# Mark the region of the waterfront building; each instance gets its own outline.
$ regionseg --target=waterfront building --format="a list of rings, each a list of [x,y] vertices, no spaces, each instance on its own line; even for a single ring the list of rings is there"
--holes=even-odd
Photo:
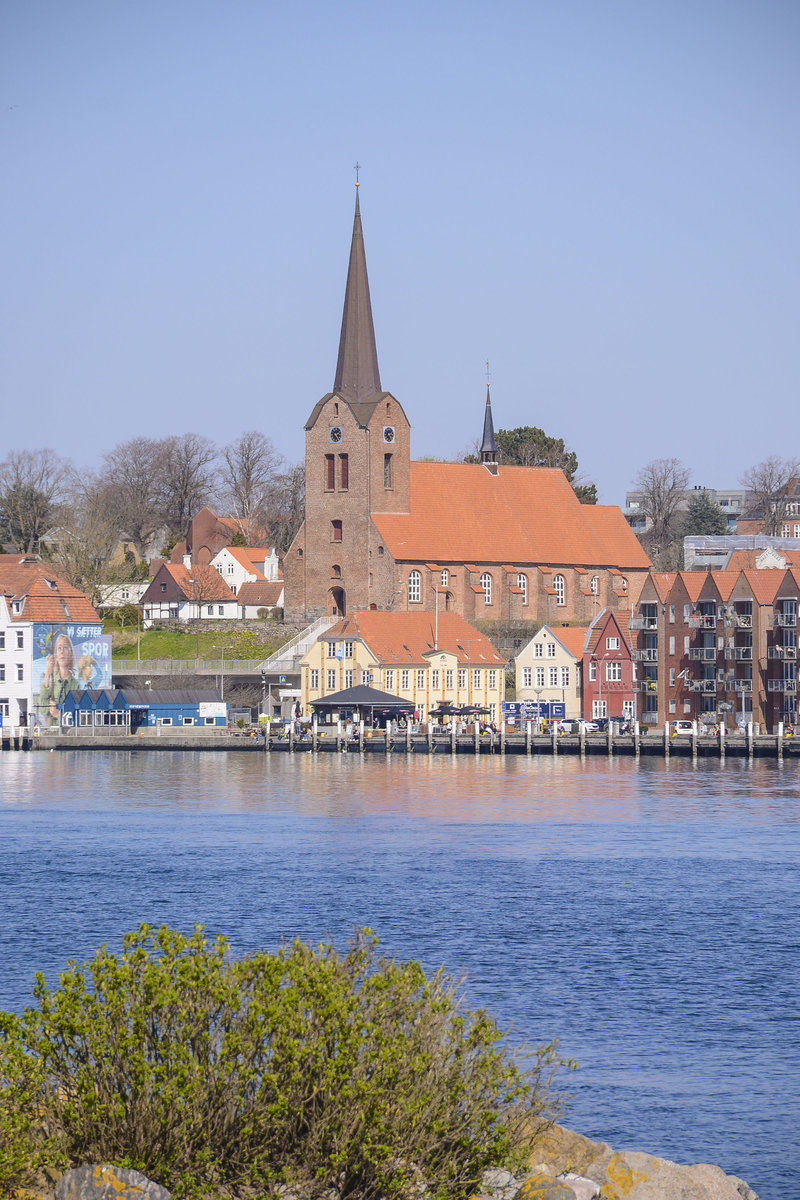
[[[52,572],[50,567],[32,556],[2,555],[0,563],[0,718],[5,727],[45,727],[57,724],[61,707],[69,689],[102,686],[111,682],[111,638],[103,633],[102,620],[85,594]]]
[[[630,641],[628,613],[604,609],[595,618],[586,634],[582,658],[582,714],[584,718],[594,720],[605,718],[621,721],[633,720],[637,716],[633,684],[633,659]]]
[[[498,461],[490,396],[487,389],[479,463],[411,461],[410,423],[402,404],[381,384],[357,192],[339,348],[333,387],[313,408],[305,425],[305,520],[284,557],[285,605],[288,618],[309,620],[322,615],[346,616],[350,611],[367,609],[458,613],[467,620],[487,620],[588,623],[600,607],[626,609],[637,598],[650,563],[618,506],[581,505],[562,471],[548,468],[507,466]]]
[[[515,697],[517,701],[560,702],[564,704],[565,719],[577,719],[583,715],[582,694],[582,675],[584,650],[589,626],[566,626],[552,627],[545,624],[517,654],[514,661],[515,679]]]
[[[411,702],[422,720],[442,705],[473,706],[484,710],[488,721],[498,721],[505,690],[505,670],[507,663],[488,638],[456,613],[388,612],[372,610],[350,614],[323,632],[301,659],[301,706],[306,713],[309,703],[330,694],[364,684]]]
[[[706,724],[744,725],[750,722],[774,733],[780,724],[797,723],[797,614],[800,597],[800,567],[784,569],[748,569],[732,571],[653,573],[643,588],[630,620],[637,670],[635,686],[640,695],[639,717],[645,724],[656,725],[680,717]]]
[[[61,727],[87,731],[96,728],[133,734],[140,729],[163,727],[186,728],[227,728],[228,707],[216,689],[208,688],[183,689],[115,688],[69,692],[64,703],[61,716]]]

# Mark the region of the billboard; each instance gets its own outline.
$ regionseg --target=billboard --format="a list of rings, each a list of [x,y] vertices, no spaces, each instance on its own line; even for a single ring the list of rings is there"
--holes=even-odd
[[[565,715],[565,703],[561,701],[529,701],[507,702],[503,701],[502,708],[504,717],[512,717],[524,720],[541,718],[548,719],[563,719]]]
[[[101,689],[111,686],[112,668],[111,635],[104,635],[102,622],[87,623],[67,622],[62,624],[46,623],[33,623],[33,638],[32,686],[34,719],[37,724],[52,725],[59,723],[59,710],[69,690]]]

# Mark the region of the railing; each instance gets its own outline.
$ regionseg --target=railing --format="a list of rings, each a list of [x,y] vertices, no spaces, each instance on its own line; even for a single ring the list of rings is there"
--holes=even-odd
[[[642,724],[653,725],[658,723],[658,715],[657,711],[646,711],[640,715],[640,721]]]
[[[736,661],[748,662],[752,660],[753,656],[752,651],[752,646],[741,646],[729,645],[728,650],[728,657]]]
[[[651,648],[637,649],[632,650],[632,656],[634,661],[651,662],[656,662],[658,658],[658,651],[656,647]]]
[[[709,693],[715,693],[717,690],[717,681],[713,679],[705,679],[701,680],[689,680],[689,690],[698,692]]]
[[[643,617],[631,617],[629,620],[629,629],[634,630],[656,630],[658,626],[657,617]]]
[[[797,615],[796,611],[779,611],[777,610],[773,612],[773,628],[794,628],[797,624]]]
[[[796,692],[797,688],[797,680],[794,678],[781,678],[777,679],[768,679],[767,686],[769,692]]]
[[[746,629],[752,629],[752,615],[732,611],[728,613],[731,624],[739,628]]]
[[[752,693],[753,687],[753,681],[750,679],[735,679],[731,681],[733,691],[740,693]]]
[[[717,651],[715,647],[697,647],[689,649],[689,660],[710,662],[716,661]]]
[[[324,616],[319,618],[306,629],[285,644],[281,648],[268,658],[259,662],[259,669],[269,673],[280,669],[290,664],[295,665],[300,661],[306,652],[322,633],[336,623],[341,618],[333,616]]]
[[[795,646],[773,645],[768,648],[768,658],[781,660],[785,661],[790,660],[796,660],[797,654],[797,650]]]
[[[632,688],[634,691],[645,692],[658,692],[658,683],[657,679],[648,679],[646,680],[634,680],[632,683]]]
[[[712,614],[703,614],[689,616],[688,625],[690,629],[716,629],[716,615]]]
[[[113,675],[210,675],[223,673],[227,675],[246,674],[260,674],[261,660],[239,659],[231,658],[207,660],[202,659],[120,659],[115,657],[112,662]]]

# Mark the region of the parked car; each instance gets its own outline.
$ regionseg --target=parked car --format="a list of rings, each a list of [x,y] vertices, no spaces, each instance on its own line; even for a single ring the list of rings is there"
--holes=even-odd
[[[685,734],[692,734],[694,730],[694,723],[689,720],[675,720],[670,723],[670,727],[672,735]]]

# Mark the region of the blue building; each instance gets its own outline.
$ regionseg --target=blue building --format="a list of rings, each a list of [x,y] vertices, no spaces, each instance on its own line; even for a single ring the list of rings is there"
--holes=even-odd
[[[70,691],[64,700],[61,716],[61,725],[67,727],[99,727],[134,733],[141,728],[170,727],[226,727],[228,722],[228,706],[216,689],[172,689],[108,688],[98,690]]]

